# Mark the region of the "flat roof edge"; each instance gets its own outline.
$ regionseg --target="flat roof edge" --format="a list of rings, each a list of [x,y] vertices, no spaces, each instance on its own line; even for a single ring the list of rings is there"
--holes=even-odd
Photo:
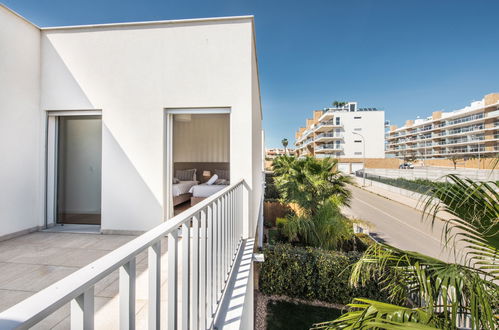
[[[4,4],[0,2],[0,7],[5,9],[6,10],[19,18],[30,25],[38,29],[42,29],[41,28],[32,22],[30,21],[20,14],[8,7]]]
[[[254,15],[246,15],[244,16],[234,16],[222,17],[202,18],[186,19],[170,20],[147,21],[133,22],[111,23],[81,25],[67,26],[43,27],[39,28],[43,31],[63,30],[78,29],[104,28],[109,27],[124,27],[143,26],[154,25],[175,24],[198,23],[206,22],[229,21],[247,20],[254,21]]]

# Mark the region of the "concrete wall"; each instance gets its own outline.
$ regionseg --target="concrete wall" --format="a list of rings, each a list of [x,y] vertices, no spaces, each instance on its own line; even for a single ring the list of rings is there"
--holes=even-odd
[[[401,163],[401,160],[394,158],[366,158],[365,163],[366,168],[382,168],[391,169],[389,168],[397,169]],[[362,159],[356,158],[339,158],[338,161],[340,163],[355,163],[362,162]]]
[[[260,137],[259,106],[252,83],[255,79],[252,67],[256,61],[252,56],[253,41],[252,18],[241,18],[236,20],[212,21],[198,21],[144,25],[70,28],[66,29],[46,29],[42,31],[42,76],[41,111],[61,110],[101,109],[103,122],[102,197],[102,230],[148,230],[164,220],[164,202],[166,198],[164,190],[165,158],[164,128],[165,109],[220,107],[231,108],[230,141],[231,180],[246,179],[250,193],[250,205],[257,205],[260,181],[255,176],[261,166],[257,157],[261,149]],[[255,221],[258,212],[250,210],[251,222]]]
[[[39,110],[40,86],[40,29],[0,5],[0,153],[1,157],[0,166],[0,237],[39,226],[43,224],[43,197],[42,190],[43,182],[42,178],[43,168],[43,128],[42,114]]]
[[[499,168],[499,164],[497,164],[497,158],[483,158],[479,160],[477,157],[472,159],[466,159],[468,160],[461,159],[457,160],[456,167],[457,168],[483,169],[488,169]],[[443,167],[454,168],[454,164],[451,160],[447,159],[429,159],[424,161],[427,166],[436,166]]]
[[[261,202],[261,197],[264,192],[262,188],[264,179],[263,173],[264,169],[264,159],[265,149],[262,128],[262,113],[260,95],[260,89],[258,77],[258,72],[256,48],[254,36],[252,34],[251,39],[251,91],[252,121],[251,119],[252,127],[252,152],[251,156],[252,172],[252,180],[251,187],[254,198],[252,200],[252,209],[249,214],[250,219],[250,224],[249,235],[252,236],[256,231],[258,223],[259,208],[262,207]]]
[[[173,125],[173,158],[175,162],[229,162],[229,149],[230,135],[229,137],[230,117],[226,114],[208,114],[204,115],[200,114],[198,115],[191,115],[191,120],[186,122],[174,120]]]
[[[385,158],[384,145],[384,126],[385,122],[384,115],[384,111],[359,111],[357,112],[341,112],[335,113],[335,117],[340,117],[343,128],[339,130],[344,136],[343,152],[340,157],[349,158],[360,158],[364,157],[363,152],[363,142],[354,142],[363,139],[353,133],[354,131],[365,137],[365,146],[366,158]]]
[[[499,180],[499,170],[483,170],[461,169],[456,170],[449,168],[437,168],[425,167],[427,168],[403,169],[366,169],[366,173],[391,178],[403,178],[411,180],[419,178],[440,181],[444,180],[443,176],[450,174],[454,174],[469,178],[473,180],[487,181],[492,180]]]

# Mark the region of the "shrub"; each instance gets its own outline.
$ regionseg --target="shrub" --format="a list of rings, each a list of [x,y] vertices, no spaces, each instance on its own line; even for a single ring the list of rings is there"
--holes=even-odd
[[[274,182],[274,174],[272,173],[266,173],[265,176],[265,192],[264,197],[265,195],[265,201],[274,202],[274,201],[278,201],[280,198],[280,196],[276,186]]]
[[[376,282],[367,282],[365,287],[355,288],[349,286],[350,266],[358,260],[361,254],[355,252],[347,253],[311,248],[294,247],[288,244],[279,244],[264,249],[265,261],[262,265],[259,278],[261,291],[265,294],[285,295],[291,297],[312,300],[318,300],[331,303],[346,304],[351,302],[353,298],[359,296],[372,299],[387,300],[387,295]]]

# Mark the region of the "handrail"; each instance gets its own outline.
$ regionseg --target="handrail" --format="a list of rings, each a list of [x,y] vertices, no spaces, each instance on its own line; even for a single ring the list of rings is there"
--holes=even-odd
[[[238,247],[239,243],[235,241],[235,237],[228,237],[228,233],[239,235],[238,241],[242,235],[242,224],[237,223],[233,220],[228,219],[232,211],[232,216],[238,217],[237,212],[242,212],[242,207],[238,207],[237,203],[241,202],[243,197],[244,180],[240,180],[209,197],[185,211],[150,230],[138,237],[82,268],[6,310],[0,313],[0,329],[26,328],[31,327],[45,318],[67,303],[83,295],[98,282],[114,271],[131,262],[135,263],[135,258],[138,254],[160,242],[163,237],[172,234],[176,235],[180,226],[188,224],[208,207],[212,206],[216,203],[220,206],[217,210],[227,223],[221,224],[224,230],[232,230],[232,232],[227,231],[222,239],[232,240],[233,245]],[[226,196],[230,196],[229,203],[225,203]],[[223,215],[223,211],[228,211],[228,215]],[[223,197],[224,203],[219,204]],[[134,273],[132,281],[136,279]],[[92,309],[92,323],[93,321],[93,307]],[[130,317],[135,318],[135,314]],[[234,205],[230,204],[231,200]],[[240,227],[238,231],[236,227]]]

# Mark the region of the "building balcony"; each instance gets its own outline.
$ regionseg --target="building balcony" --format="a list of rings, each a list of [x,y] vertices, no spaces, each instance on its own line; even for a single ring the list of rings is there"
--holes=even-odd
[[[55,325],[75,329],[93,329],[95,324],[100,327],[129,329],[142,328],[157,329],[161,328],[206,329],[230,327],[236,329],[245,328],[242,321],[253,317],[252,305],[244,302],[252,297],[252,258],[254,239],[244,237],[248,231],[244,224],[245,211],[249,208],[244,181],[240,181],[218,192],[178,215],[136,238],[128,237],[119,241],[121,246],[76,271],[72,267],[64,272],[69,275],[54,283],[55,274],[44,280],[53,284],[0,313],[0,329],[40,327],[51,328]],[[40,282],[41,270],[37,270],[36,282]],[[94,235],[103,242],[107,235]],[[61,247],[59,253],[67,252],[67,247]],[[75,245],[85,242],[80,239]]]
[[[333,121],[324,121],[326,122],[321,122],[316,125],[315,130],[316,134],[318,132],[325,132],[329,131],[334,128],[343,127],[343,126],[341,123],[337,124]]]
[[[315,150],[316,153],[324,153],[331,152],[342,151],[343,149],[344,148],[340,145],[336,144],[323,144],[316,147]]]
[[[343,134],[339,133],[332,132],[330,133],[322,133],[318,134],[315,138],[315,142],[326,142],[339,139],[343,139]]]

